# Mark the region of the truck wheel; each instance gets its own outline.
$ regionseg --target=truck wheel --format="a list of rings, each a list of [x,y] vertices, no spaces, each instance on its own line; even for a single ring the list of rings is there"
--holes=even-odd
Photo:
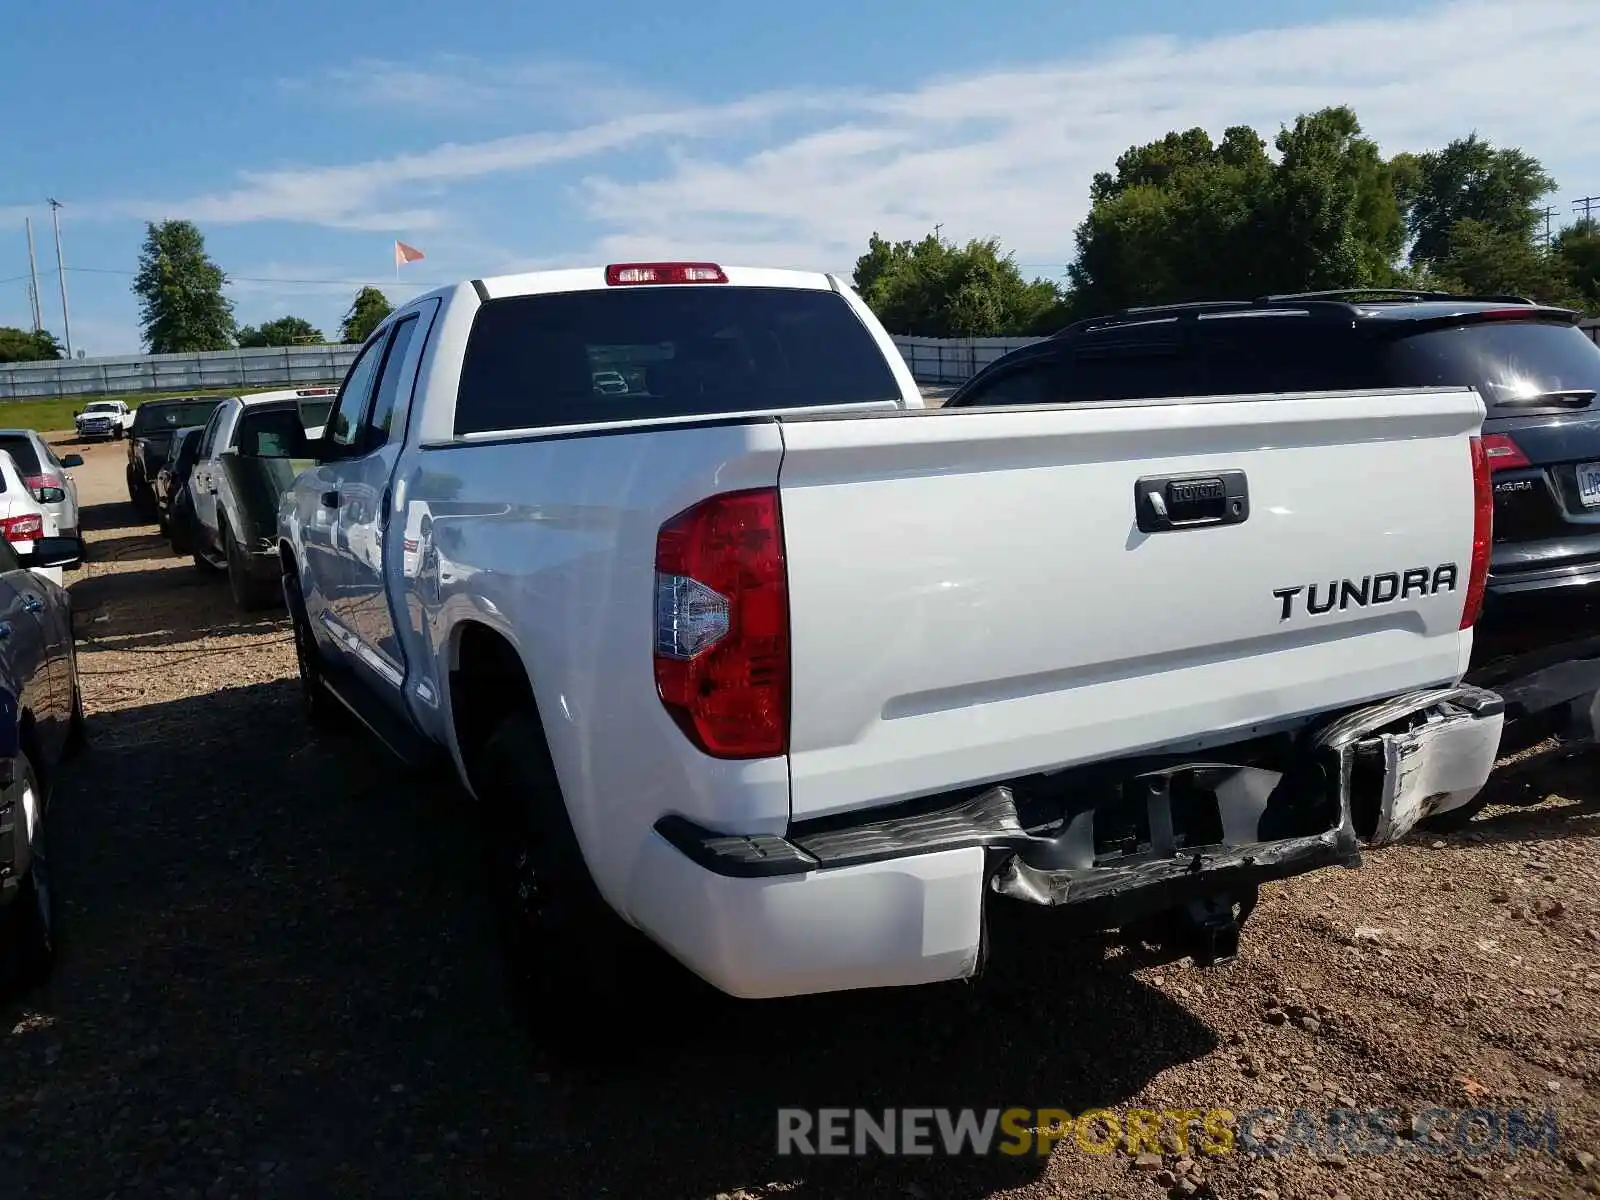
[[[321,654],[313,637],[298,576],[291,570],[283,573],[283,594],[291,620],[303,701],[309,723],[316,734],[338,733],[347,727],[347,713],[343,706],[324,686]]]
[[[659,985],[681,978],[681,969],[612,911],[591,879],[569,821],[539,719],[531,707],[506,717],[490,734],[477,759],[474,783],[484,807],[488,883],[513,1001],[535,1033],[549,1035],[553,1052],[585,1058],[606,1057],[613,1048],[629,1045],[638,997],[648,995],[659,1004]]]
[[[281,589],[256,578],[250,574],[242,551],[228,526],[224,525],[222,529],[229,581],[235,604],[244,611],[259,611],[276,605],[280,601]]]
[[[54,913],[42,828],[37,826],[32,830],[30,868],[11,903],[0,914],[0,992],[12,994],[41,983],[49,976],[54,957]],[[42,791],[27,753],[21,753],[18,759],[14,801],[17,805],[42,804]],[[21,810],[13,814],[18,832],[26,829],[27,819]]]

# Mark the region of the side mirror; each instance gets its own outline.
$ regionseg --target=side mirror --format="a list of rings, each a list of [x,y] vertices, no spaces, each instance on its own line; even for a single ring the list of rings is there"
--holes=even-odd
[[[76,538],[42,537],[34,540],[29,553],[17,555],[23,566],[32,569],[59,567],[74,569],[81,565],[81,545]]]
[[[73,410],[72,416],[75,418],[81,414],[81,410]]]
[[[70,453],[61,460],[62,467],[71,469],[70,468],[82,466],[84,461],[81,455],[74,453]]]

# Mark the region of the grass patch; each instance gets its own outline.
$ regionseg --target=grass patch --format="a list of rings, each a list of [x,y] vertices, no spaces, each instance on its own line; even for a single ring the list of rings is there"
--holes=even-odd
[[[142,393],[114,396],[93,396],[46,399],[0,400],[0,427],[25,428],[43,432],[69,431],[73,429],[73,414],[96,400],[122,399],[132,408],[147,400],[177,397],[198,399],[252,394],[265,391],[285,390],[278,386],[237,389],[212,389],[197,391],[173,391]],[[299,387],[324,386],[301,383]]]

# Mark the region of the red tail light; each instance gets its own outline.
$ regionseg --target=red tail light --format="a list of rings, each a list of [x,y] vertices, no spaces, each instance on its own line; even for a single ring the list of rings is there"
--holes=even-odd
[[[25,476],[23,482],[36,500],[43,502],[55,502],[64,498],[64,481],[53,473],[46,473]],[[53,491],[61,494],[49,496],[46,491]]]
[[[43,536],[44,529],[42,517],[36,514],[0,519],[0,530],[7,542],[30,541]]]
[[[1502,434],[1483,435],[1482,444],[1491,472],[1528,467],[1532,464],[1511,436]]]
[[[1475,437],[1470,440],[1474,493],[1474,516],[1472,554],[1462,615],[1459,628],[1463,630],[1473,627],[1481,614],[1489,569],[1492,541],[1493,497],[1490,460],[1485,445],[1490,439]]]
[[[727,283],[728,279],[721,267],[710,263],[634,263],[630,264],[611,264],[606,267],[606,283],[612,286],[647,284],[691,283]]]
[[[661,527],[657,537],[654,666],[658,693],[664,705],[692,742],[711,757],[731,759],[767,757],[784,754],[788,747],[790,659],[787,579],[777,490],[763,489],[715,495],[674,517]]]

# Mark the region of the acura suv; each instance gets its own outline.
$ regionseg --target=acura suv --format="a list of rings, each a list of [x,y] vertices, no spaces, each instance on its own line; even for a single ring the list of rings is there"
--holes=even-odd
[[[1582,690],[1600,686],[1600,388],[1600,348],[1578,326],[1581,314],[1516,298],[1378,289],[1274,295],[1251,300],[1200,302],[1127,310],[1083,320],[991,362],[947,399],[946,408],[1149,398],[1472,385],[1486,404],[1483,443],[1494,481],[1493,546],[1485,608],[1477,626],[1470,678],[1505,694],[1509,713],[1518,695],[1532,707],[1570,701]]]

